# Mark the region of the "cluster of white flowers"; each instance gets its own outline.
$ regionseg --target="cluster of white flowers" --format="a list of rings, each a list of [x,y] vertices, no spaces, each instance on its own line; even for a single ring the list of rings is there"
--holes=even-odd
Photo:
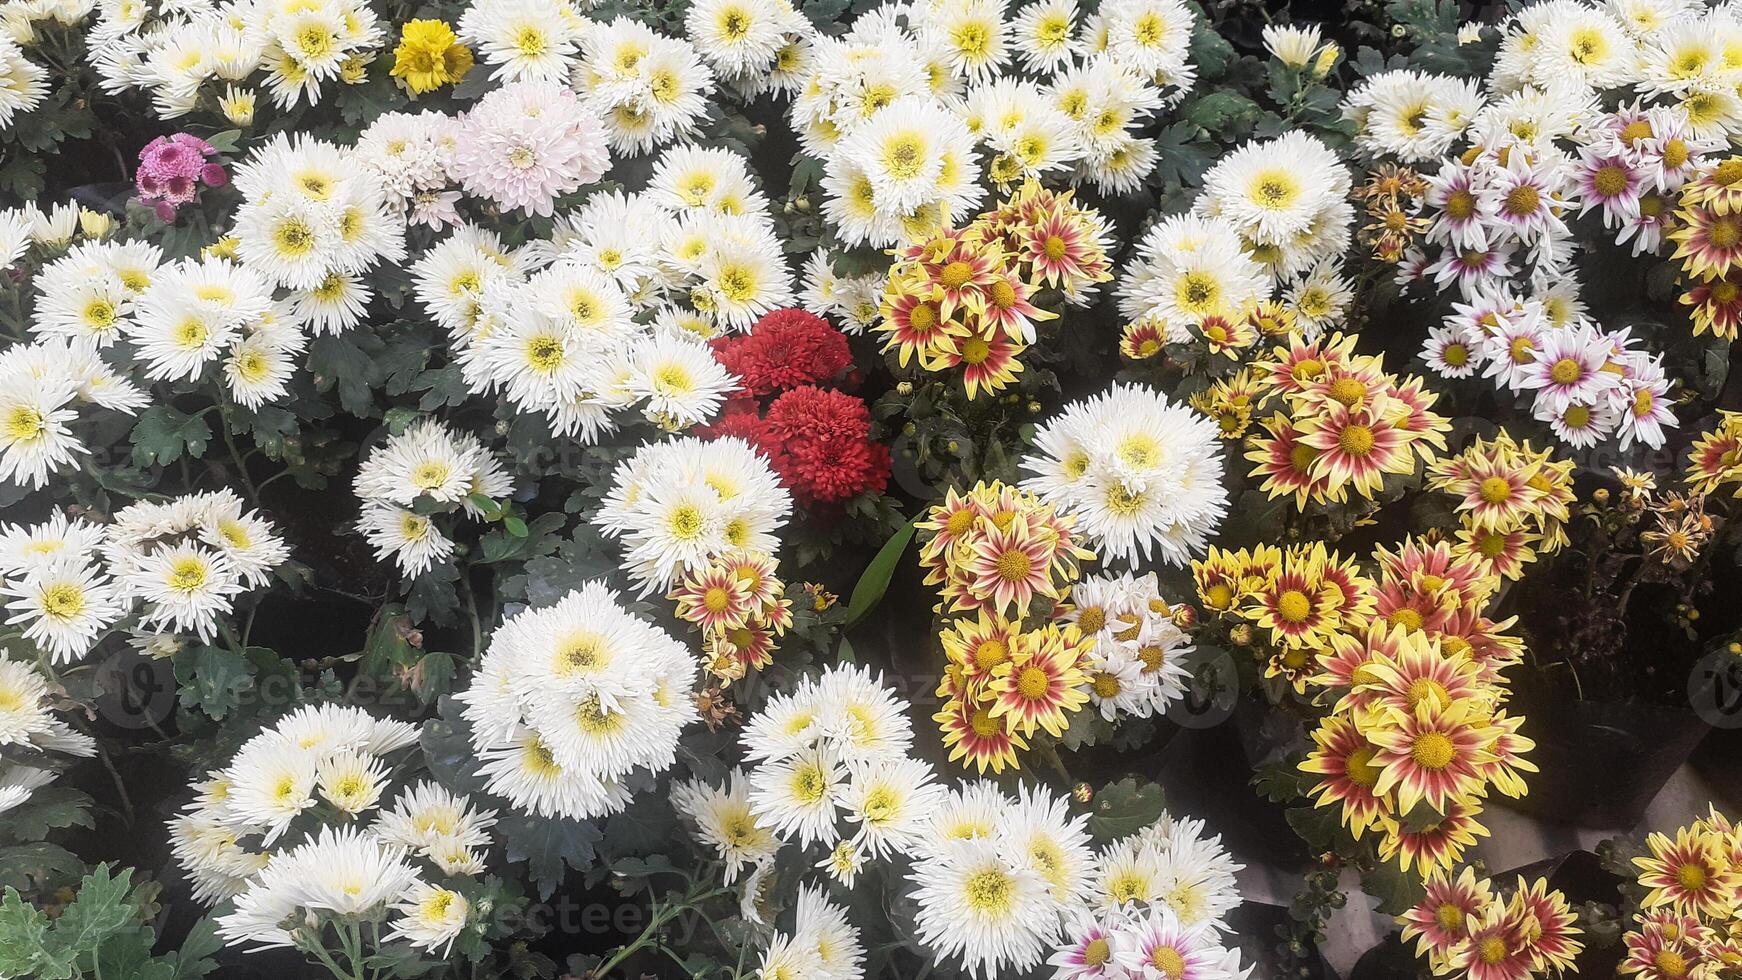
[[[817,843],[830,850],[818,866],[849,887],[867,859],[885,859],[910,853],[921,841],[928,818],[943,793],[930,764],[910,756],[912,733],[905,703],[883,679],[866,668],[839,663],[801,681],[792,691],[774,695],[745,726],[742,737],[745,759],[750,762],[748,804],[757,824],[806,849]]]
[[[713,557],[732,551],[775,553],[780,543],[775,533],[792,513],[792,497],[761,455],[742,439],[731,437],[705,441],[691,436],[645,445],[613,471],[611,488],[592,522],[607,536],[624,540],[627,572],[644,594],[668,589],[685,572],[704,568]]]
[[[1252,970],[1240,967],[1238,951],[1226,946],[1226,914],[1241,903],[1235,875],[1242,868],[1229,858],[1217,835],[1208,835],[1201,819],[1176,820],[1165,813],[1157,823],[1098,852],[1087,902],[1068,916],[1062,942],[1048,960],[1059,980],[1150,980],[1157,977],[1191,977],[1206,980],[1243,980]]]
[[[1204,187],[1194,203],[1194,214],[1228,222],[1239,236],[1245,250],[1279,281],[1305,273],[1324,262],[1339,260],[1349,245],[1354,209],[1348,199],[1353,181],[1349,169],[1323,141],[1302,131],[1292,131],[1274,140],[1252,140],[1222,157],[1204,176]]]
[[[989,780],[974,780],[944,794],[927,818],[909,872],[918,938],[941,958],[958,958],[970,976],[995,977],[1032,970],[1059,939],[1071,914],[1087,903],[1095,869],[1086,815],[1070,816],[1067,800],[1038,785],[1022,784],[1015,799]]]
[[[612,148],[620,154],[637,155],[692,134],[706,112],[714,76],[691,41],[660,34],[640,22],[620,16],[607,22],[585,18],[571,0],[487,0],[469,5],[459,23],[459,38],[475,48],[496,79],[552,84],[569,83],[602,125]]]
[[[1732,134],[1742,125],[1742,99],[1737,92],[1742,66],[1726,54],[1742,42],[1742,12],[1730,3],[1711,4],[1685,1],[1584,3],[1579,0],[1550,0],[1523,7],[1503,26],[1498,53],[1487,87],[1503,95],[1530,90],[1596,92],[1627,88],[1683,108],[1700,136]]]
[[[1247,347],[1255,338],[1248,320],[1259,307],[1280,295],[1301,331],[1312,338],[1341,325],[1353,298],[1353,285],[1340,274],[1340,263],[1350,243],[1353,206],[1348,200],[1352,179],[1348,168],[1318,139],[1297,130],[1272,141],[1251,141],[1227,155],[1208,172],[1191,214],[1168,217],[1147,230],[1120,280],[1119,303],[1121,314],[1164,342],[1183,342],[1200,335],[1225,348]]]
[[[0,593],[8,597],[9,624],[24,624],[24,636],[57,662],[72,662],[84,657],[108,629],[139,608],[138,626],[147,631],[193,632],[207,642],[217,633],[219,617],[231,613],[236,595],[268,584],[272,571],[288,557],[288,550],[269,522],[244,506],[231,490],[193,494],[163,502],[139,502],[121,510],[107,526],[57,514],[41,525],[0,527]]]
[[[1480,372],[1498,387],[1529,399],[1534,417],[1549,424],[1556,436],[1570,446],[1589,447],[1616,436],[1623,450],[1636,441],[1648,447],[1660,448],[1667,438],[1663,429],[1677,425],[1661,356],[1639,349],[1627,330],[1607,331],[1588,318],[1578,304],[1557,307],[1536,299],[1518,300],[1505,288],[1476,295],[1470,302],[1456,304],[1441,326],[1431,329],[1423,355],[1432,369],[1444,377],[1463,378]]]
[[[452,188],[451,168],[458,145],[459,127],[453,118],[441,112],[426,110],[418,113],[390,112],[377,116],[359,136],[353,151],[356,161],[376,175],[391,211],[404,217],[408,224],[437,228],[459,223],[456,205],[461,193]]]
[[[858,929],[849,922],[846,909],[829,901],[822,889],[801,885],[797,893],[794,930],[790,933],[777,933],[763,953],[759,976],[763,978],[790,978],[808,980],[863,980],[865,951]]]
[[[701,0],[690,5],[685,17],[685,30],[718,78],[747,99],[775,90],[790,92],[798,85],[798,70],[808,53],[806,42],[816,34],[811,22],[787,0]]]
[[[133,415],[149,401],[145,393],[110,367],[93,343],[51,338],[28,344],[15,344],[0,352],[0,480],[35,488],[47,484],[50,475],[78,466],[78,458],[89,453],[89,449],[72,428],[86,405]]]
[[[16,118],[41,104],[48,92],[46,70],[26,57],[16,40],[7,33],[0,32],[0,132],[10,128]]]
[[[1591,5],[1573,0],[1551,0],[1523,8],[1503,25],[1499,56],[1485,86],[1403,70],[1378,74],[1350,95],[1344,110],[1359,126],[1358,142],[1371,153],[1415,164],[1439,160],[1420,207],[1426,234],[1400,265],[1400,282],[1430,281],[1443,290],[1456,287],[1463,300],[1427,340],[1422,356],[1438,374],[1455,379],[1480,373],[1530,401],[1533,414],[1569,445],[1586,448],[1612,438],[1659,448],[1674,420],[1660,358],[1640,349],[1627,330],[1606,331],[1586,314],[1571,260],[1577,246],[1572,221],[1592,211],[1636,254],[1662,252],[1682,187],[1742,130],[1742,99],[1737,96],[1738,67],[1723,54],[1742,42],[1742,21],[1734,7],[1683,3]]]
[[[844,242],[882,247],[923,238],[970,215],[983,197],[982,151],[991,181],[1002,187],[1026,178],[1048,176],[1090,183],[1106,193],[1124,193],[1139,187],[1158,159],[1154,144],[1136,135],[1158,110],[1179,100],[1195,80],[1186,56],[1196,18],[1179,0],[1112,0],[1079,24],[1076,5],[1068,0],[1036,0],[1011,15],[1004,4],[975,0],[947,0],[909,7],[885,5],[861,15],[840,38],[817,35],[796,58],[791,118],[807,152],[825,162],[825,213]]]
[[[234,910],[217,918],[217,934],[231,945],[249,944],[255,949],[279,947],[318,948],[327,920],[354,924],[381,920],[389,910],[400,914],[381,938],[384,943],[403,938],[411,945],[444,955],[467,925],[473,908],[461,891],[429,883],[411,861],[406,848],[389,843],[366,828],[322,826],[318,835],[276,855],[246,880],[234,897]]]
[[[1356,145],[1374,156],[1389,155],[1407,164],[1436,160],[1450,152],[1485,103],[1478,81],[1408,69],[1397,69],[1369,75],[1351,90],[1343,104],[1343,114],[1356,124]]]
[[[397,263],[405,259],[405,221],[394,213],[382,181],[372,169],[356,167],[338,145],[301,135],[279,135],[251,153],[236,169],[234,184],[244,198],[234,214],[235,249],[243,264],[273,285],[291,291],[289,299],[301,319],[317,332],[334,332],[358,325],[371,295],[363,274],[379,262]]]
[[[500,391],[519,409],[544,413],[556,434],[592,442],[617,427],[619,414],[634,408],[669,432],[710,420],[736,382],[717,362],[703,341],[725,329],[746,330],[761,316],[793,300],[792,284],[765,197],[757,190],[743,158],[725,149],[684,146],[669,149],[656,160],[647,188],[639,193],[596,192],[579,209],[560,215],[553,235],[508,251],[494,233],[464,224],[412,263],[416,296],[448,334],[469,389],[481,394]]]
[[[1087,668],[1089,698],[1108,722],[1122,716],[1147,717],[1167,710],[1167,706],[1184,695],[1189,674],[1179,659],[1193,650],[1188,637],[1172,620],[1172,609],[1161,596],[1156,574],[1127,575],[1099,575],[1083,579],[1072,586],[1067,620],[1076,624],[1085,637],[1094,639]]]
[[[0,753],[6,757],[0,759],[0,813],[21,805],[38,789],[52,781],[58,774],[52,766],[52,753],[91,758],[96,752],[94,739],[76,731],[53,714],[52,697],[54,690],[51,679],[35,665],[10,657],[0,650]]]
[[[474,811],[468,799],[427,780],[400,790],[389,809],[382,806],[395,781],[389,757],[417,742],[417,726],[337,705],[309,705],[294,710],[241,745],[227,768],[210,773],[195,785],[197,796],[170,824],[171,851],[193,884],[195,898],[210,905],[233,899],[235,910],[219,918],[217,931],[228,943],[263,947],[308,945],[319,933],[314,916],[379,919],[389,905],[401,914],[385,939],[405,938],[414,946],[443,951],[467,924],[470,906],[460,892],[428,881],[425,876],[448,880],[482,873],[495,813]],[[306,924],[316,930],[306,937],[297,934]],[[306,812],[319,817],[296,824]]]
[[[386,33],[373,6],[363,0],[178,0],[172,3],[102,3],[87,40],[87,55],[106,91],[114,93],[136,90],[148,93],[162,118],[175,118],[193,111],[205,96],[217,101],[229,119],[241,126],[253,117],[259,86],[264,86],[277,106],[284,110],[301,103],[317,104],[325,85],[359,83],[384,43]]]
[[[446,562],[453,553],[454,542],[439,528],[431,516],[460,510],[477,519],[486,513],[472,497],[478,495],[496,500],[511,494],[514,482],[485,444],[475,436],[458,431],[434,418],[423,418],[374,448],[360,466],[353,488],[363,504],[358,526],[381,560],[391,556],[405,576],[418,576],[438,562]],[[435,506],[426,513],[413,506],[422,498]]]
[[[1179,566],[1201,552],[1228,509],[1216,423],[1183,406],[1170,404],[1163,394],[1139,384],[1116,385],[1102,394],[1067,405],[1061,414],[1037,428],[1034,438],[1035,452],[1023,458],[1022,467],[1033,474],[1023,485],[1065,513],[1075,516],[1079,528],[1105,557],[1133,564],[1149,558],[1153,548],[1159,560]]]
[[[507,620],[494,632],[472,685],[459,696],[488,789],[521,810],[548,818],[588,819],[620,811],[631,797],[627,781],[639,773],[656,774],[672,766],[682,728],[697,717],[690,696],[699,669],[696,659],[683,643],[624,609],[616,593],[593,581],[549,607],[523,611]]]

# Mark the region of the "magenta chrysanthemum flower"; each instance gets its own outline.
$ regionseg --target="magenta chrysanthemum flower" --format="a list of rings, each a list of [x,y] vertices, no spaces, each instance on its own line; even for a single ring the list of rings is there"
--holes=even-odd
[[[142,203],[152,206],[162,221],[172,221],[179,207],[194,200],[200,186],[224,186],[228,181],[228,175],[221,162],[216,160],[217,150],[204,140],[186,132],[154,139],[141,150],[139,157],[140,165],[136,175],[136,184]]]
[[[551,82],[520,81],[508,84],[484,97],[464,116],[450,173],[468,194],[490,200],[504,210],[520,209],[540,215],[551,215],[555,199],[598,180],[610,166],[606,134],[598,116],[579,101],[572,91]]]

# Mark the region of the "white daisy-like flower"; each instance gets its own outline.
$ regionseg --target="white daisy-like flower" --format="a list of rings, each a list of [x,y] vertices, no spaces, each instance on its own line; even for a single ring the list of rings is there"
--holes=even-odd
[[[86,655],[104,631],[127,611],[127,606],[108,579],[82,555],[71,555],[31,567],[21,579],[0,587],[0,594],[7,595],[8,625],[24,624],[23,636],[49,654],[54,663],[70,663]]]

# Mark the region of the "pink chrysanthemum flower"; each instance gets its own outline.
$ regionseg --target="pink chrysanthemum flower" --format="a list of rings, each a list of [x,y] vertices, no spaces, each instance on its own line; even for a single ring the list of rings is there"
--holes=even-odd
[[[173,221],[179,206],[193,202],[201,185],[222,186],[228,182],[228,174],[216,159],[217,150],[204,140],[185,132],[156,138],[142,149],[139,156],[140,165],[136,175],[136,184],[142,203],[151,206],[163,221]]]
[[[520,81],[508,84],[481,99],[462,119],[451,173],[468,194],[490,200],[505,211],[516,209],[547,216],[553,213],[555,199],[599,180],[611,165],[605,131],[597,115],[579,101],[572,91],[551,82]]]

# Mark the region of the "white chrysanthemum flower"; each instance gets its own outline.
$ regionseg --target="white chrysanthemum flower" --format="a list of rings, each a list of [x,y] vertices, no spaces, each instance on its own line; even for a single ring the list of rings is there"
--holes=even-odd
[[[0,657],[0,746],[16,745],[29,746],[35,737],[50,732],[52,717],[46,703],[49,693],[47,679],[32,664]]]
[[[731,550],[776,551],[775,534],[791,513],[791,497],[762,457],[740,438],[723,438],[707,442],[689,436],[646,446],[614,470],[611,489],[593,522],[605,535],[623,539],[630,576],[647,592],[666,588],[683,572],[704,566],[711,557]]]
[[[1156,548],[1162,561],[1181,565],[1199,552],[1227,511],[1227,497],[1220,480],[1222,464],[1216,424],[1182,406],[1171,405],[1159,392],[1129,384],[1068,407],[1058,421],[1043,425],[1035,437],[1037,452],[1023,459],[1023,467],[1035,475],[1024,484],[1064,512],[1076,515],[1078,526],[1108,557],[1133,562]]]
[[[772,71],[781,52],[795,34],[810,33],[810,24],[785,0],[702,0],[690,6],[685,18],[686,33],[712,67],[724,78],[736,81]]]
[[[996,976],[1007,970],[1026,971],[1039,963],[1058,931],[1058,919],[1046,880],[1034,871],[1025,855],[1010,852],[1008,842],[998,837],[977,837],[944,842],[914,861],[909,876],[916,888],[913,893],[918,939],[939,957],[959,961],[971,977]]]
[[[1069,64],[1072,59],[1071,43],[1077,27],[1078,7],[1074,0],[1036,0],[1018,9],[1014,23],[1012,42],[1024,66],[1033,73],[1046,74],[1059,70]]]
[[[46,522],[34,525],[0,525],[0,574],[14,576],[47,564],[70,559],[76,560],[97,551],[107,536],[104,527],[81,518],[69,519],[63,511],[55,510]]]
[[[719,363],[705,342],[682,335],[662,333],[634,344],[631,355],[632,374],[624,388],[638,399],[646,399],[644,414],[668,431],[677,431],[712,420],[727,395],[737,387],[737,379]]]
[[[1304,27],[1271,24],[1264,27],[1261,33],[1265,47],[1277,60],[1288,67],[1298,69],[1306,67],[1313,59],[1321,44],[1321,31],[1317,24]]]
[[[159,548],[139,561],[138,566],[124,577],[121,584],[125,592],[145,603],[141,624],[197,633],[207,643],[216,635],[218,616],[231,610],[233,597],[244,590],[234,565],[222,554],[205,548],[184,544]]]
[[[376,806],[385,787],[386,771],[378,757],[352,751],[341,751],[325,757],[317,767],[317,788],[322,799],[340,812],[354,815]]]
[[[0,586],[0,593],[8,597],[9,625],[24,624],[23,636],[49,654],[54,663],[71,663],[87,654],[102,632],[126,612],[126,603],[119,598],[113,585],[81,554],[44,563],[27,570],[22,579]]]
[[[733,882],[744,867],[759,865],[774,857],[781,845],[781,839],[759,822],[751,810],[748,797],[749,786],[742,769],[735,768],[729,774],[725,786],[713,787],[698,781],[674,782],[671,795],[674,809],[695,824],[699,839],[713,848],[724,865],[723,878],[728,883]]]
[[[494,68],[493,76],[510,81],[527,80],[554,82],[566,80],[576,61],[580,40],[587,25],[564,0],[479,0],[466,8],[458,23],[458,33],[461,39],[476,50],[480,59]]]
[[[36,790],[51,783],[58,776],[55,771],[20,765],[7,765],[0,773],[0,814],[25,803]]]
[[[584,819],[612,812],[621,805],[620,781],[636,770],[659,772],[673,764],[678,736],[694,714],[689,698],[697,667],[695,658],[667,633],[625,611],[615,594],[596,582],[570,593],[553,606],[523,612],[506,620],[492,637],[474,686],[459,696],[472,727],[473,746],[487,761],[485,772],[490,789],[525,810]]]
[[[281,923],[297,910],[321,911],[346,919],[361,919],[375,915],[422,883],[399,849],[388,847],[358,828],[339,828],[324,826],[317,837],[272,860],[235,899],[235,911],[218,918],[218,934],[228,942],[255,944],[260,947],[287,946],[293,942]]]
[[[391,557],[405,575],[415,577],[422,574],[435,564],[448,561],[453,552],[454,542],[435,527],[430,518],[403,507],[371,502],[365,504],[358,525],[379,561]]]
[[[11,129],[17,116],[39,106],[47,94],[47,71],[25,57],[12,37],[0,32],[0,130]]]
[[[413,884],[404,900],[391,907],[402,916],[390,924],[390,931],[383,939],[404,938],[414,947],[437,951],[444,957],[454,940],[465,928],[471,906],[463,895],[453,890],[419,881]]]

